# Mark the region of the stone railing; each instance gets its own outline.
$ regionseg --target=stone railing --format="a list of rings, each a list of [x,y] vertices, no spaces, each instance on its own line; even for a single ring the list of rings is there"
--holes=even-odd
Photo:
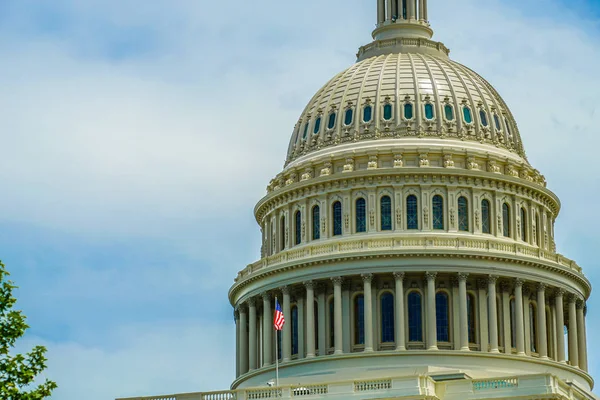
[[[473,384],[473,391],[488,390],[503,389],[514,388],[518,387],[518,380],[517,376],[512,378],[493,379],[481,380],[474,380],[472,384]]]
[[[235,281],[239,282],[247,277],[264,269],[291,262],[302,261],[308,261],[312,258],[345,254],[351,255],[376,251],[388,251],[392,250],[401,254],[419,251],[446,251],[451,250],[466,251],[483,255],[510,255],[529,258],[540,261],[554,263],[578,273],[583,270],[573,261],[559,254],[526,244],[506,242],[500,239],[459,237],[449,238],[424,236],[420,237],[395,235],[394,237],[375,237],[360,239],[336,240],[329,240],[311,243],[266,257],[248,266],[243,270],[239,272]]]

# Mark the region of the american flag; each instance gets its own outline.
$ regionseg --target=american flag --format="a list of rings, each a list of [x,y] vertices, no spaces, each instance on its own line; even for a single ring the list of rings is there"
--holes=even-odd
[[[278,301],[279,300],[275,299],[275,305],[274,322],[274,326],[276,330],[281,331],[285,322],[284,314],[283,314],[281,306]]]

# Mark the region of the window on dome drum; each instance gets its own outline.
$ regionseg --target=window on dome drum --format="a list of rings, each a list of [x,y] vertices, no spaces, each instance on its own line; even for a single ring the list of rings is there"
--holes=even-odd
[[[482,228],[482,232],[487,234],[491,234],[490,213],[490,203],[487,199],[483,199],[481,203]]]
[[[433,198],[432,203],[433,225],[433,229],[439,229],[444,230],[444,202],[442,196],[436,194]]]
[[[449,304],[448,297],[447,293],[443,292],[436,292],[436,321],[437,337],[437,341],[442,342],[449,342]]]
[[[321,121],[321,117],[318,117],[315,122],[314,128],[313,130],[313,134],[318,134],[320,130]]]
[[[537,342],[536,344],[537,333],[536,329],[537,325],[537,312],[536,307],[533,303],[529,303],[530,335],[530,348],[531,352],[537,352]]]
[[[342,207],[341,202],[337,201],[333,204],[332,208],[333,214],[333,236],[343,235],[342,234]]]
[[[404,106],[404,117],[409,120],[413,118],[414,114],[413,111],[413,105],[410,103],[406,103]]]
[[[332,129],[335,127],[336,117],[336,113],[334,112],[329,115],[328,124],[328,129]]]
[[[447,103],[444,107],[445,117],[447,121],[453,121],[454,119],[454,111],[452,105],[448,104]]]
[[[515,300],[514,298],[510,300],[510,313],[511,335],[511,345],[514,349],[516,346],[516,327]]]
[[[392,220],[391,199],[389,196],[383,196],[380,201],[381,221],[381,231],[387,231],[392,230]]]
[[[292,355],[297,355],[298,353],[298,318],[298,310],[297,306],[293,306],[291,310],[291,320],[292,342]]]
[[[363,112],[363,122],[367,123],[371,121],[372,119],[372,111],[373,109],[371,105],[368,105],[364,107]]]
[[[312,212],[312,240],[316,240],[320,239],[320,207],[317,205],[313,207]]]
[[[527,213],[525,209],[521,207],[521,230],[520,234],[521,238],[522,241],[527,242],[528,237],[527,236],[527,230],[528,226],[527,221]]]
[[[381,296],[381,343],[390,343],[394,342],[394,297],[391,293],[387,292]]]
[[[407,229],[418,229],[418,214],[417,197],[414,195],[408,195],[406,202],[406,211]]]
[[[487,113],[483,110],[480,110],[479,115],[480,115],[480,119],[482,126],[487,127],[488,125]]]
[[[494,117],[493,115],[495,126],[497,131],[501,131],[501,125],[500,120],[498,115],[494,113]]]
[[[422,327],[422,304],[421,293],[413,291],[408,294],[408,314],[409,336],[409,342],[423,342]]]
[[[510,125],[508,120],[505,115],[504,119],[507,130],[507,132],[510,136],[511,134],[511,130]]]
[[[385,104],[383,108],[383,116],[384,120],[388,121],[392,119],[392,117],[393,109],[391,104]]]
[[[306,139],[307,137],[308,130],[310,122],[310,120],[307,120],[304,126],[303,137],[303,139]]]
[[[302,212],[298,211],[295,214],[295,245],[299,245],[301,242],[301,224],[302,226],[301,218],[301,213]]]
[[[434,117],[434,108],[432,104],[431,103],[427,103],[424,107],[425,111],[425,118],[428,120],[432,120]]]
[[[280,250],[284,250],[286,246],[285,241],[285,218],[283,215],[280,219],[280,234],[279,232],[280,240]]]
[[[356,233],[366,232],[366,202],[364,198],[360,198],[356,200]]]
[[[348,126],[352,124],[353,120],[353,109],[347,109],[345,113],[344,124],[344,125]]]
[[[458,200],[458,219],[459,231],[463,231],[468,232],[469,230],[469,218],[468,201],[465,196],[461,196]]]
[[[539,213],[536,212],[535,216],[536,230],[537,235],[536,236],[536,245],[541,246],[542,242],[541,236],[542,232],[542,227],[540,224],[540,220]]]
[[[468,106],[464,106],[463,109],[463,113],[464,121],[468,124],[469,124],[473,122],[472,114],[470,109]]]
[[[503,219],[503,235],[506,237],[510,237],[510,208],[508,204],[507,203],[503,203],[502,209]]]
[[[334,317],[334,300],[332,297],[329,303],[329,330],[328,347],[334,347],[335,339]]]
[[[469,343],[476,343],[476,306],[475,299],[473,295],[469,293],[467,296],[467,306],[468,328],[468,339]]]
[[[364,332],[364,297],[361,293],[361,295],[357,295],[354,299],[354,345],[364,345],[365,341]]]

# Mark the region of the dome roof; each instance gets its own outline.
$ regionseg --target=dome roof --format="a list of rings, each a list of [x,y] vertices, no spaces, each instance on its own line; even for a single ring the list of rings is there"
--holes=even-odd
[[[476,142],[487,151],[527,162],[516,123],[506,104],[494,88],[484,79],[468,68],[447,58],[448,51],[441,43],[433,42],[425,38],[394,38],[377,41],[360,49],[358,62],[332,79],[319,90],[306,107],[295,126],[288,150],[286,166],[310,159],[320,150],[350,143],[354,144],[381,139],[397,138],[399,147],[418,138],[423,139],[423,146],[440,141],[454,147],[463,146],[465,141]]]

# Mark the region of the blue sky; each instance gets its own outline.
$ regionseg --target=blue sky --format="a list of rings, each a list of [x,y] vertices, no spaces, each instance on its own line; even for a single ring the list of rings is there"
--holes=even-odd
[[[226,293],[237,271],[259,256],[259,232],[251,211],[271,178],[281,169],[292,127],[310,96],[333,75],[352,64],[358,46],[368,43],[375,18],[372,2],[353,0],[282,2],[274,0],[232,1],[233,8],[207,1],[75,0],[0,0],[0,137],[3,151],[0,160],[0,255],[19,286],[19,303],[32,327],[21,347],[42,343],[50,349],[47,375],[60,383],[54,398],[69,400],[222,389],[229,387],[234,371],[234,330]],[[500,91],[518,120],[530,162],[544,173],[564,205],[556,228],[559,251],[582,265],[593,284],[600,285],[595,254],[600,216],[596,211],[600,187],[597,175],[600,115],[598,66],[600,62],[600,4],[595,0],[453,1],[430,0],[430,14],[436,37],[452,49],[452,57],[479,72]],[[590,342],[592,375],[600,377],[600,349]],[[589,302],[590,315],[600,315],[598,295]],[[591,333],[600,328],[598,316],[588,321]]]

